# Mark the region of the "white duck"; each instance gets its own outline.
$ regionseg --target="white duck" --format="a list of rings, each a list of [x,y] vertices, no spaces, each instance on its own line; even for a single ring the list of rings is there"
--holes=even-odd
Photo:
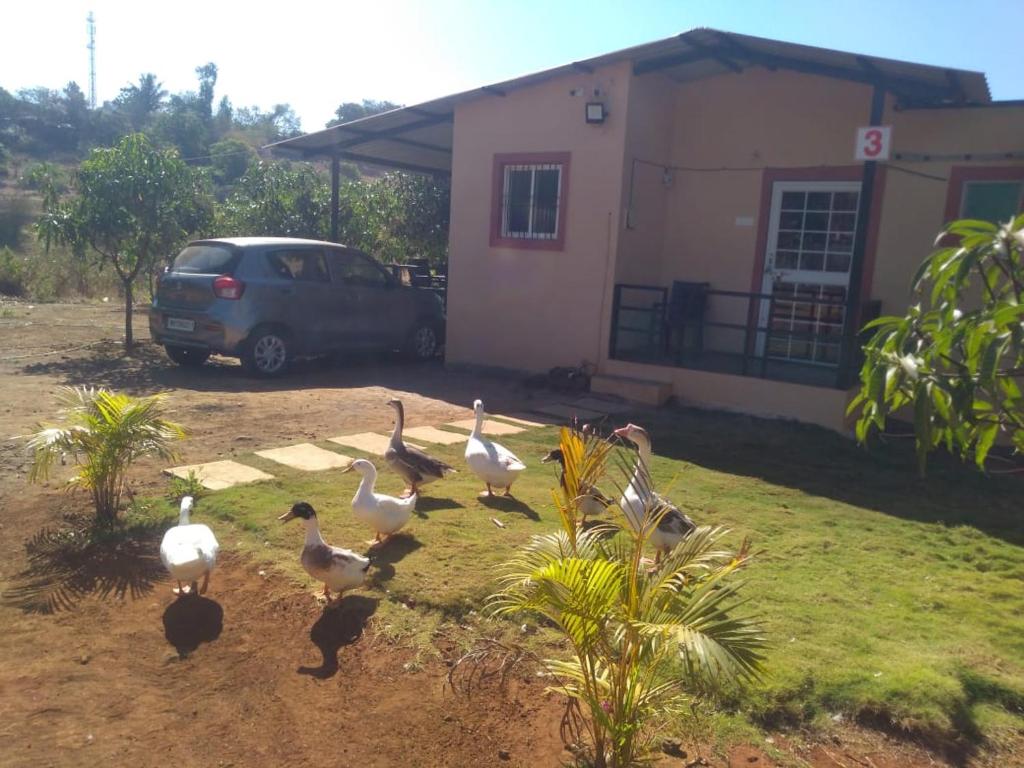
[[[186,496],[181,499],[179,523],[164,534],[160,549],[160,556],[171,577],[178,581],[178,587],[173,590],[176,595],[189,594],[189,586],[183,586],[183,582],[191,585],[191,593],[196,594],[204,594],[207,590],[210,573],[215,568],[219,545],[212,531],[205,524],[190,524],[190,516],[194,503],[193,496]],[[197,589],[197,581],[200,575],[204,577],[201,589]]]
[[[647,514],[663,512],[649,540],[656,549],[658,559],[673,548],[696,528],[694,522],[670,501],[654,491],[650,477],[649,468],[652,453],[651,442],[646,430],[631,423],[624,427],[614,430],[614,434],[635,444],[638,450],[638,459],[631,478],[618,504],[634,529],[639,531]]]
[[[466,444],[465,457],[468,465],[473,472],[485,482],[488,496],[493,496],[492,486],[505,488],[505,496],[511,496],[511,486],[519,473],[526,469],[526,465],[510,451],[498,443],[482,437],[482,429],[485,412],[482,401],[478,399],[474,402],[475,424]]]
[[[363,584],[370,566],[370,559],[349,550],[329,545],[323,539],[315,511],[311,505],[305,502],[298,502],[287,512],[278,518],[282,523],[297,518],[304,520],[306,530],[304,546],[301,553],[300,562],[307,573],[312,577],[324,583],[323,595],[330,601],[332,591],[338,592],[339,600],[346,590],[357,588]]]
[[[418,496],[414,493],[408,497],[400,498],[377,493],[373,489],[378,472],[372,462],[364,459],[357,459],[342,472],[356,470],[362,477],[356,493],[352,500],[352,508],[356,517],[370,524],[376,532],[375,544],[381,543],[406,525],[414,511]]]

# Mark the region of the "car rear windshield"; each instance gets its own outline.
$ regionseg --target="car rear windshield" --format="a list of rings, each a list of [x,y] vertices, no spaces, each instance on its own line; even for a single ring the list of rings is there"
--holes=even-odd
[[[175,259],[172,271],[181,273],[196,274],[233,274],[241,255],[232,249],[224,246],[204,244],[187,246]]]

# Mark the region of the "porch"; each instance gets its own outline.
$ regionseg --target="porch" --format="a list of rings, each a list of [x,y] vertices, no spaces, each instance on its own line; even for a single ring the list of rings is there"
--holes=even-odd
[[[879,301],[862,302],[857,312],[852,312],[845,291],[818,285],[778,284],[771,293],[757,293],[713,288],[710,283],[674,281],[671,287],[665,286],[618,283],[614,289],[608,354],[610,360],[765,379],[817,387],[846,390],[854,384],[861,363],[860,338],[854,330],[879,314]],[[847,321],[855,323],[854,329],[846,328]]]

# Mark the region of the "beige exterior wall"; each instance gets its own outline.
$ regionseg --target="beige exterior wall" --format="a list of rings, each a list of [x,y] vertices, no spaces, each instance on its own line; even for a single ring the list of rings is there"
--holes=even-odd
[[[750,377],[736,376],[687,369],[610,360],[605,365],[605,372],[614,376],[634,377],[671,384],[673,395],[684,405],[740,412],[768,418],[784,418],[814,424],[837,431],[846,431],[848,426],[844,414],[851,395],[845,391],[800,385]]]
[[[672,280],[708,281],[713,288],[739,291],[760,290],[758,268],[765,168],[813,173],[815,169],[843,167],[859,175],[853,156],[855,128],[868,124],[871,98],[870,86],[781,70],[752,69],[680,85],[658,74],[635,77],[624,63],[592,73],[556,79],[497,97],[484,97],[457,107],[454,128],[448,351],[450,361],[535,371],[588,359],[599,364],[600,372],[671,382],[676,395],[687,402],[773,416],[782,416],[842,429],[849,392],[606,359],[614,283],[671,285]],[[494,154],[518,152],[570,152],[571,156],[566,243],[563,251],[534,251],[489,246]],[[948,184],[888,169],[880,174],[881,207],[877,219],[877,245],[867,298],[881,299],[883,313],[901,312],[907,306],[909,281],[943,223]],[[1024,107],[896,111],[889,101],[883,122],[893,126],[894,152],[948,154],[1020,151],[1024,128]],[[598,87],[610,114],[603,127],[584,124],[584,96],[569,93],[578,89],[590,94]],[[745,323],[746,302],[712,298],[707,319]],[[940,177],[950,176],[952,161],[893,163]],[[722,332],[706,339],[706,345],[741,348],[742,333]],[[677,167],[666,184],[664,167]]]
[[[574,365],[585,359],[595,363],[607,341],[602,314],[607,317],[619,227],[623,148],[626,129],[630,67],[623,63],[588,74],[560,78],[500,96],[491,96],[458,106],[455,113],[450,244],[447,355],[449,362],[539,371],[558,365]],[[563,251],[529,250],[489,246],[494,154],[534,152],[570,152],[565,245]],[[610,114],[603,125],[587,125],[584,120],[584,104],[597,88]]]

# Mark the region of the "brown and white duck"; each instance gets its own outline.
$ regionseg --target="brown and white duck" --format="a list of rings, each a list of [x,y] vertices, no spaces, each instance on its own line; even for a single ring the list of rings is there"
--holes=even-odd
[[[389,444],[384,454],[384,458],[389,467],[408,483],[407,495],[417,494],[421,487],[456,472],[454,468],[442,461],[428,455],[423,451],[405,444],[402,435],[404,424],[404,408],[400,399],[393,398],[387,402],[396,411],[396,420]]]
[[[332,591],[337,592],[339,601],[345,591],[361,586],[364,582],[371,563],[369,559],[352,551],[327,544],[323,539],[315,511],[311,505],[306,502],[298,502],[292,506],[290,510],[278,518],[282,523],[297,518],[304,520],[306,531],[304,546],[301,553],[300,561],[304,569],[310,576],[324,584],[323,596],[330,600]]]
[[[649,469],[652,452],[649,434],[642,428],[631,423],[614,431],[613,434],[633,443],[638,448],[638,457],[632,476],[618,503],[634,530],[640,531],[647,513],[663,513],[649,539],[657,551],[657,559],[669,552],[681,541],[696,529],[695,523],[673,503],[653,490]]]

